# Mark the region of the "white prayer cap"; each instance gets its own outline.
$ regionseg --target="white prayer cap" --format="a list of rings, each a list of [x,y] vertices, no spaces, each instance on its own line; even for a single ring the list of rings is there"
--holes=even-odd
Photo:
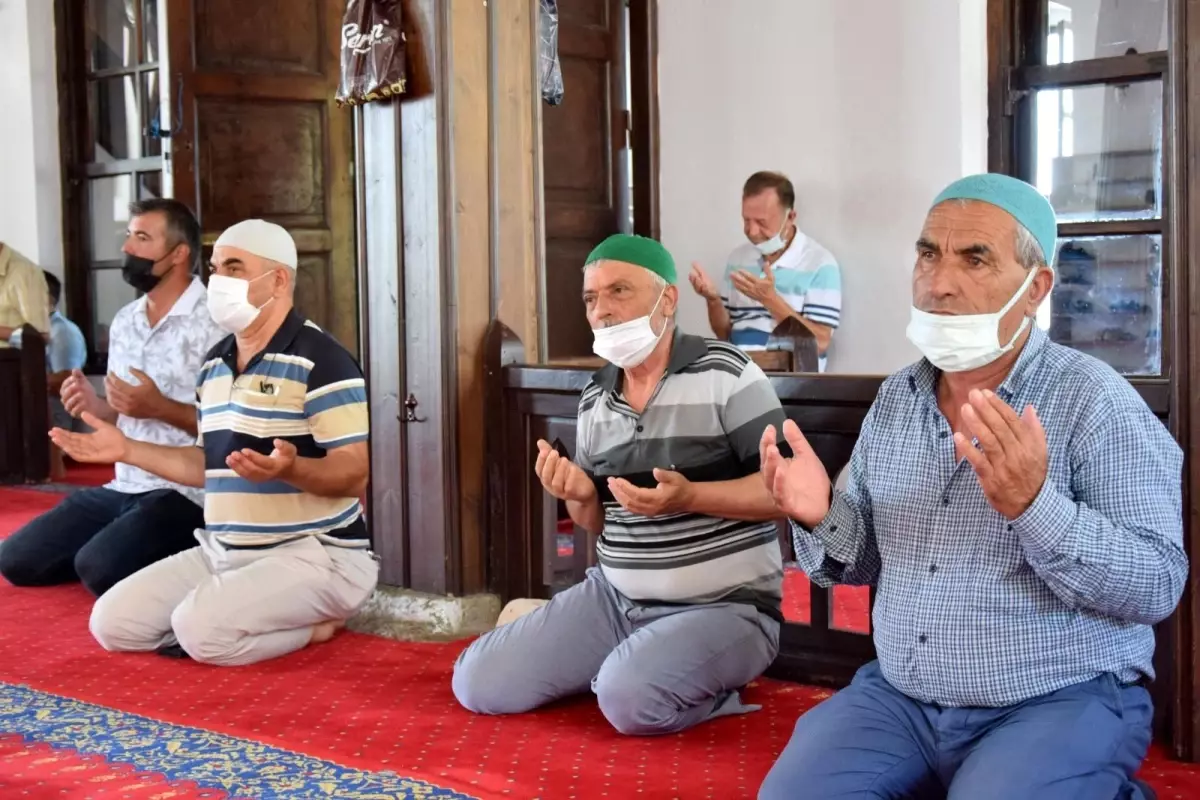
[[[242,250],[256,256],[277,262],[295,270],[298,262],[296,245],[291,235],[282,227],[276,224],[257,219],[251,219],[237,223],[225,230],[215,242],[214,247],[230,247]]]

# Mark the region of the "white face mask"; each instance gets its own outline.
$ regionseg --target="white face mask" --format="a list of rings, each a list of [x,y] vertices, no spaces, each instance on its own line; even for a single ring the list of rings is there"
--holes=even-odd
[[[912,306],[910,322],[906,332],[908,338],[934,366],[945,372],[962,372],[985,366],[1011,350],[1017,340],[1030,324],[1030,318],[1026,316],[1008,343],[1002,345],[999,340],[999,325],[1004,315],[1022,299],[1039,269],[1032,269],[1018,291],[998,312],[972,315],[943,315],[927,313]]]
[[[616,366],[623,369],[636,367],[644,362],[657,345],[666,329],[667,324],[664,320],[663,330],[656,334],[651,326],[651,319],[665,293],[665,287],[649,314],[630,321],[613,326],[594,329],[593,352]]]
[[[220,327],[230,333],[237,334],[245,330],[258,316],[262,307],[256,307],[248,301],[249,284],[272,273],[268,273],[250,281],[221,275],[210,275],[207,292],[207,303],[211,318]],[[268,300],[264,307],[272,301]]]
[[[770,256],[778,252],[784,248],[786,244],[784,237],[784,233],[788,224],[789,208],[785,213],[783,222],[779,231],[771,238],[760,243],[753,243],[760,253],[765,256]]]

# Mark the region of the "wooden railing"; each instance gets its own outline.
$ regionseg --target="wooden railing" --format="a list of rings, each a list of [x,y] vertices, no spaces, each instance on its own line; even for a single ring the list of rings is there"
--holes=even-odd
[[[50,472],[48,431],[49,427],[45,340],[32,326],[24,326],[21,335],[21,348],[0,349],[0,484],[38,483],[47,480]]]

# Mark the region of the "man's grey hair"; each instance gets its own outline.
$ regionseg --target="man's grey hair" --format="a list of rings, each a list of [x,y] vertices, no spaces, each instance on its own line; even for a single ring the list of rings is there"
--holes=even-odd
[[[663,277],[656,273],[650,272],[653,288],[660,293],[667,287],[668,283]],[[603,261],[597,261],[584,266],[583,270],[585,274],[593,268],[599,265]]]
[[[1017,229],[1015,247],[1016,257],[1019,264],[1027,270],[1041,266],[1050,266],[1047,256],[1043,251],[1039,242],[1027,228],[1018,221],[1016,225]],[[955,198],[950,202],[955,202],[961,207],[966,207],[969,202],[977,202],[964,198]]]
[[[1040,244],[1030,231],[1024,225],[1017,223],[1016,245],[1015,249],[1018,262],[1027,270],[1042,266],[1048,266],[1049,264]]]

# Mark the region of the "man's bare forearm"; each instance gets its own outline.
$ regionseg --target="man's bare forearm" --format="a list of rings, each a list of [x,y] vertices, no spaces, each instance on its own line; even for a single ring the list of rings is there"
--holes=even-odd
[[[794,318],[806,327],[814,335],[819,353],[824,354],[831,343],[833,328],[813,321],[803,316],[789,305],[780,295],[776,294],[762,304],[772,315],[775,325],[779,325],[788,318]]]
[[[194,404],[178,402],[164,397],[162,409],[154,416],[158,420],[181,430],[193,436],[197,435],[197,410]]]
[[[205,481],[205,457],[202,448],[192,446],[172,447],[139,441],[130,440],[123,461],[172,482],[192,487],[203,488]]]
[[[97,398],[97,407],[93,413],[101,420],[110,424],[116,425],[118,420],[119,415],[117,411],[110,406],[102,399]]]
[[[693,513],[728,519],[754,521],[764,521],[778,518],[782,515],[768,491],[760,474],[756,473],[739,479],[724,481],[693,483],[692,488],[692,497],[687,509]]]
[[[728,341],[731,333],[731,322],[729,314],[722,299],[718,298],[706,300],[708,317],[715,336],[719,339]]]
[[[589,541],[603,531],[604,523],[604,509],[597,496],[593,495],[592,499],[586,502],[566,501],[567,510],[575,524],[585,529],[590,534]]]
[[[332,450],[326,457],[317,459],[297,457],[285,479],[287,483],[307,493],[323,497],[343,498],[348,497],[359,497],[365,492],[368,480],[369,468],[351,455],[342,456]]]

